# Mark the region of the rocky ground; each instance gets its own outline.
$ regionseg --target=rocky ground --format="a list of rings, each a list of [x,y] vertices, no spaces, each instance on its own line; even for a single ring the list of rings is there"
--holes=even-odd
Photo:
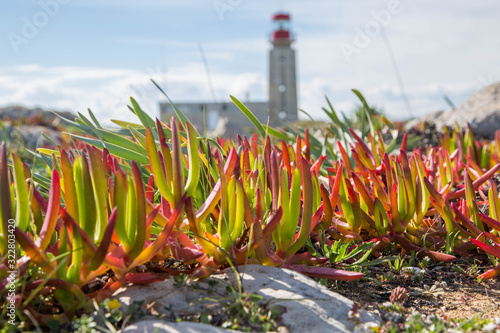
[[[461,128],[465,128],[467,124],[470,124],[472,130],[477,138],[489,139],[493,139],[496,131],[500,129],[500,81],[489,85],[472,94],[463,104],[458,107],[444,111],[439,111],[427,114],[420,118],[408,122],[406,128],[408,129],[415,128],[419,128],[421,124],[425,123],[439,131],[444,127],[452,127],[458,124]]]
[[[50,145],[50,141],[60,145],[63,141],[61,134],[61,130],[67,127],[61,117],[74,120],[75,116],[69,112],[59,112],[55,113],[38,108],[28,108],[20,106],[9,106],[0,108],[0,137],[7,138],[16,148],[26,148],[34,151],[38,147],[44,147]],[[47,140],[44,135],[50,139]]]
[[[131,286],[120,289],[112,297],[119,301],[125,311],[131,307],[134,300],[144,301],[139,308],[145,313],[144,318],[148,323],[140,323],[125,332],[141,327],[151,327],[153,320],[165,326],[179,321],[196,321],[228,329],[257,332],[266,331],[277,331],[285,333],[320,332],[352,332],[355,328],[357,319],[363,322],[379,322],[379,317],[363,310],[357,311],[359,318],[352,318],[351,312],[356,306],[348,298],[333,292],[304,275],[290,270],[260,265],[250,265],[238,268],[242,274],[240,280],[236,279],[231,268],[202,280],[197,281],[170,279],[141,286]],[[204,330],[196,330],[195,332],[204,332]]]
[[[383,265],[372,267],[367,271],[366,278],[357,282],[336,282],[330,283],[330,289],[360,303],[362,308],[371,311],[384,302],[388,302],[391,292],[397,287],[403,287],[407,289],[409,297],[403,304],[406,308],[428,315],[439,315],[451,318],[471,318],[475,316],[486,319],[500,318],[500,279],[495,279],[478,282],[477,275],[492,266],[483,266],[473,259],[463,258],[450,263],[436,264],[429,266],[415,274],[412,269],[398,273]]]
[[[259,332],[263,330],[273,332],[373,332],[368,327],[375,325],[386,328],[392,322],[405,326],[405,315],[420,313],[427,322],[437,315],[444,319],[491,319],[500,318],[500,279],[478,281],[477,276],[491,266],[477,258],[460,258],[451,263],[433,263],[421,268],[409,266],[407,259],[398,272],[387,263],[364,269],[365,278],[358,281],[328,281],[308,278],[292,271],[258,265],[238,268],[246,273],[242,279],[242,290],[238,291],[238,284],[230,268],[205,280],[193,281],[183,275],[171,276],[165,275],[166,280],[145,285],[128,286],[117,291],[112,298],[120,303],[120,310],[131,320],[121,321],[115,327],[124,328],[123,332],[151,331],[164,332],[235,332],[246,331]],[[405,288],[409,295],[401,306],[395,303],[396,311],[388,308],[393,290],[399,287]],[[177,274],[171,262],[160,265],[144,267],[147,271],[164,272],[166,264],[172,273]],[[475,326],[474,332],[482,332],[483,326]],[[398,332],[406,330],[380,330],[376,332]],[[420,332],[418,326],[407,332]],[[190,267],[183,267],[182,272]]]

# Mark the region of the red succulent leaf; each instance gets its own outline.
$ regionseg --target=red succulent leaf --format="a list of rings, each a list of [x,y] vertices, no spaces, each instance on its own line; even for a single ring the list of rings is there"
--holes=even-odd
[[[478,278],[485,280],[500,276],[500,265],[499,265],[495,267],[478,276]]]
[[[102,240],[93,257],[86,268],[89,271],[96,270],[102,263],[110,248],[111,240],[113,234],[116,221],[117,213],[117,208],[115,207],[112,212],[108,220],[108,223],[103,236]]]
[[[326,188],[321,182],[320,184],[320,192],[323,204],[323,212],[322,221],[321,223],[323,227],[323,229],[327,229],[330,227],[333,215],[333,209],[330,202],[327,189]]]
[[[500,163],[499,163],[486,172],[485,172],[483,176],[479,177],[476,181],[473,182],[473,189],[475,190],[489,179],[499,170],[500,170]],[[446,195],[446,199],[450,200],[453,199],[459,198],[465,195],[465,188],[464,188],[460,190]]]
[[[150,178],[149,178],[146,190],[146,199],[151,202],[154,202],[154,196],[155,192],[154,183],[154,176],[151,174]]]
[[[304,135],[305,139],[305,148],[306,146],[305,157],[308,162],[309,162],[311,158],[310,145],[310,143],[308,130],[306,127]]]
[[[289,176],[290,175],[292,174],[292,170],[290,160],[290,156],[288,150],[287,144],[282,140],[281,142],[283,158],[283,162],[287,170]]]
[[[278,226],[282,216],[282,207],[279,207],[275,214],[271,215],[262,231],[262,236],[264,240],[268,240],[271,236],[274,229]]]
[[[50,242],[53,233],[55,229],[57,220],[59,216],[60,206],[61,191],[60,183],[60,179],[59,174],[57,170],[53,170],[51,185],[49,193],[49,199],[47,211],[43,225],[41,231],[40,229],[39,237],[35,243],[42,251],[46,249]]]
[[[500,222],[495,220],[488,216],[481,213],[478,214],[478,215],[483,222],[488,225],[494,229],[498,231],[500,231]]]
[[[55,262],[50,259],[45,252],[41,249],[33,242],[32,238],[18,228],[16,226],[15,233],[16,239],[26,253],[27,256],[36,264],[47,274],[53,273],[51,272],[57,268]]]
[[[372,152],[363,140],[357,135],[355,131],[350,128],[349,129],[350,132],[354,138],[359,144],[362,148],[362,150],[365,154],[372,162],[372,163],[375,167],[376,164],[375,159]]]
[[[316,162],[312,165],[311,170],[314,170],[319,176],[320,172],[321,166],[324,161],[325,161],[326,157],[326,155],[321,155]]]
[[[333,280],[349,281],[353,281],[361,279],[363,277],[363,273],[357,272],[347,271],[325,267],[309,267],[306,265],[283,265],[283,268],[287,268],[311,277],[321,278]]]
[[[396,235],[393,240],[400,244],[407,252],[415,251],[415,252],[419,258],[423,258],[427,256],[433,260],[441,262],[449,262],[455,260],[456,258],[455,256],[447,254],[429,250],[423,249],[412,243],[403,236],[399,235]]]
[[[346,152],[344,147],[343,146],[339,140],[337,143],[337,144],[339,148],[340,152],[341,153],[343,162],[344,162],[348,172],[349,174],[352,170],[349,158]]]
[[[4,236],[5,241],[3,241],[4,245],[4,249],[2,249],[2,253],[6,256],[8,252],[8,243],[6,240],[7,238],[8,220],[13,218],[12,208],[11,201],[10,182],[8,166],[8,162],[7,149],[5,143],[6,142],[2,142],[0,153],[0,192],[1,200],[0,205],[2,212],[2,216],[0,216],[2,220],[2,227],[1,231]]]
[[[167,223],[163,228],[163,229],[154,242],[144,249],[142,251],[134,260],[134,261],[130,266],[134,267],[150,260],[159,251],[166,245],[171,232],[183,208],[186,198],[184,194],[176,207],[173,211],[172,214]]]
[[[401,145],[401,149],[402,151],[406,151],[407,149],[407,133],[405,133],[403,137],[402,143]]]
[[[479,248],[487,253],[492,255],[500,259],[500,247],[498,246],[495,247],[487,244],[478,240],[471,238],[470,241]]]
[[[165,280],[168,276],[169,275],[158,273],[151,272],[148,272],[144,273],[128,273],[124,275],[124,279],[126,283],[139,284],[148,284]]]

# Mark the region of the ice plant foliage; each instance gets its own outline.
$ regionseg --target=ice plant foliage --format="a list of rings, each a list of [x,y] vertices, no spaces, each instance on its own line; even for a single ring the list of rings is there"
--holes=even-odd
[[[54,317],[67,321],[92,298],[104,299],[125,283],[146,283],[162,278],[154,273],[139,273],[136,268],[149,262],[159,262],[172,258],[194,268],[188,272],[194,277],[206,276],[227,265],[262,264],[288,268],[316,277],[343,280],[357,280],[363,273],[342,270],[342,265],[311,250],[314,243],[323,249],[354,241],[367,243],[358,249],[370,249],[363,258],[380,256],[379,249],[391,244],[398,244],[407,251],[438,261],[450,261],[477,248],[495,258],[500,258],[500,199],[494,177],[500,168],[500,131],[491,143],[476,141],[469,128],[463,136],[458,130],[444,133],[439,147],[406,151],[406,136],[402,142],[399,152],[395,152],[395,140],[386,146],[380,128],[384,123],[374,114],[367,111],[360,131],[351,129],[338,119],[333,108],[326,111],[333,123],[326,138],[314,137],[306,130],[289,130],[285,134],[256,123],[257,133],[251,136],[225,140],[203,138],[180,111],[167,123],[151,119],[132,98],[130,110],[140,119],[140,125],[116,120],[119,130],[104,129],[89,111],[90,120],[82,114],[71,124],[87,135],[68,134],[73,138],[74,146],[55,149],[40,149],[34,153],[36,161],[43,163],[49,174],[48,178],[33,172],[15,153],[9,156],[4,144],[0,153],[0,216],[1,289],[6,289],[8,271],[16,271],[28,281],[27,287],[16,289],[16,302],[42,323]],[[46,315],[38,312],[29,302],[38,294],[46,296],[48,291],[62,308],[61,314]],[[113,276],[102,289],[85,295],[81,288],[110,270]],[[17,259],[9,262],[8,222],[11,218],[16,221],[15,235]],[[500,265],[479,276],[490,278],[500,274]],[[251,118],[251,112],[235,98],[235,103]],[[30,276],[29,271],[35,268],[41,272]]]

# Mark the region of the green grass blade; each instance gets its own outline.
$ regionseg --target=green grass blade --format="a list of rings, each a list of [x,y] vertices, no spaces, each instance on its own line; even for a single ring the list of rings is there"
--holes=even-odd
[[[149,160],[143,155],[134,151],[130,150],[114,144],[108,143],[106,146],[110,154],[123,158],[127,160],[133,160],[139,163],[144,164],[149,164]],[[98,140],[85,137],[69,133],[65,133],[72,137],[89,144],[97,148],[101,149],[105,148],[102,142]]]
[[[144,127],[148,127],[155,128],[155,123],[151,117],[145,112],[141,109],[139,105],[134,98],[130,98],[133,108],[134,112],[138,117]]]
[[[28,226],[30,216],[29,215],[29,200],[28,189],[24,175],[23,167],[23,163],[18,155],[12,154],[13,168],[13,173],[15,186],[16,200],[16,222],[19,229],[25,232]]]
[[[235,97],[231,95],[230,97],[233,102],[247,117],[254,125],[256,128],[259,134],[263,139],[266,138],[266,132],[263,126],[262,125],[252,112],[242,103],[236,98]]]

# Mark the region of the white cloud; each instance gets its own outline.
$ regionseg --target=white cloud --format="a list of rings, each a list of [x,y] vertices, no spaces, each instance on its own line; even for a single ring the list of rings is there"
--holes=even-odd
[[[174,69],[168,73],[160,72],[146,72],[124,69],[91,68],[75,67],[56,67],[44,68],[33,65],[10,68],[0,68],[0,105],[19,104],[30,106],[39,106],[56,110],[66,110],[85,113],[88,107],[106,124],[110,124],[109,119],[129,120],[129,112],[127,107],[129,95],[136,98],[145,111],[154,117],[158,116],[158,103],[164,98],[149,80],[152,78],[163,87],[172,99],[179,102],[189,100],[212,102],[212,98],[202,64],[189,64],[185,67]],[[243,98],[248,92],[252,99],[265,100],[264,86],[265,82],[264,74],[247,72],[242,74],[220,73],[214,73],[214,86],[218,99],[227,100],[230,93]],[[29,67],[29,79],[25,74]]]
[[[109,119],[130,119],[127,107],[129,95],[135,97],[145,110],[155,118],[158,114],[158,102],[164,99],[148,79],[153,78],[161,85],[175,102],[194,101],[213,102],[206,75],[202,65],[193,63],[167,72],[146,72],[124,69],[65,67],[42,68],[38,66],[22,66],[8,69],[0,68],[0,104],[19,104],[85,113],[88,107],[109,125]],[[299,82],[299,106],[317,118],[325,118],[320,107],[326,106],[325,95],[329,97],[337,111],[347,112],[359,103],[350,89],[359,86],[358,79],[333,80],[327,75],[304,79]],[[239,74],[225,72],[213,72],[213,84],[218,100],[228,100],[229,93],[243,100],[249,93],[251,100],[265,100],[267,95],[267,73],[244,72]],[[477,82],[462,81],[449,83],[437,82],[421,85],[412,85],[406,88],[414,109],[414,115],[432,111],[445,106],[442,97],[444,95],[465,97],[479,86]],[[406,118],[407,114],[399,95],[399,87],[381,79],[379,84],[371,83],[362,91],[369,102],[385,108],[390,116],[397,118]]]
[[[143,74],[137,71],[96,68],[64,67],[57,67],[43,68],[39,66],[32,65],[10,68],[0,68],[0,104],[20,104],[30,106],[39,106],[59,110],[69,110],[75,112],[82,112],[89,107],[101,116],[108,119],[121,116],[126,110],[127,97],[126,92],[131,83],[141,78]],[[28,76],[26,68],[30,68]]]

